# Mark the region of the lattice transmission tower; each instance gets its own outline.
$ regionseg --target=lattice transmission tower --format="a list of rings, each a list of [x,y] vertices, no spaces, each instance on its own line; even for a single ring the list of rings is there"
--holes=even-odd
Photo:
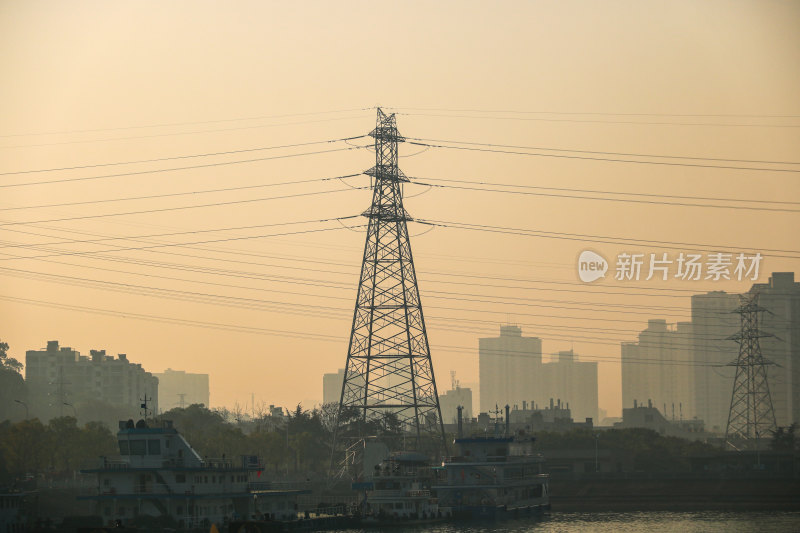
[[[737,443],[747,446],[760,437],[769,437],[771,432],[776,430],[777,426],[766,373],[766,365],[773,364],[762,356],[759,339],[773,335],[759,331],[759,315],[766,310],[758,305],[758,294],[740,295],[740,305],[734,312],[740,315],[741,328],[738,333],[730,337],[740,345],[738,360],[729,364],[736,369],[726,433],[726,442],[738,449]]]
[[[371,207],[362,214],[369,220],[337,420],[337,444],[341,446],[343,424],[347,417],[359,417],[362,427],[391,428],[404,435],[406,444],[418,449],[446,451],[440,407],[407,226],[410,217],[403,206],[403,184],[410,181],[398,168],[398,143],[405,141],[397,130],[395,114],[387,115],[378,108],[376,128],[369,135],[374,138],[376,165],[364,173],[371,177],[373,194]]]

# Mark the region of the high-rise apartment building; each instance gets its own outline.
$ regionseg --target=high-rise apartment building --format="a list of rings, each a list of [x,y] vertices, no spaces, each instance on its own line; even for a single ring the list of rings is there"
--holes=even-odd
[[[129,409],[131,419],[139,416],[142,402],[146,398],[150,415],[158,413],[158,379],[144,370],[140,364],[131,363],[125,354],[119,354],[116,358],[106,355],[105,350],[90,350],[90,356],[82,356],[79,352],[68,347],[59,347],[58,341],[49,341],[45,350],[30,350],[26,352],[26,376],[32,413],[45,420],[55,416],[74,414],[80,404],[95,401],[100,401],[116,407]]]
[[[521,404],[523,400],[531,400],[541,387],[542,347],[541,339],[534,337],[523,337],[520,327],[512,325],[501,326],[500,337],[479,338],[479,362],[480,412],[491,412],[498,406]]]
[[[694,376],[691,356],[693,333],[693,324],[688,322],[678,322],[674,328],[669,327],[664,319],[650,319],[648,323],[648,327],[639,334],[637,342],[621,343],[622,392],[623,408],[632,408],[635,400],[638,404],[652,403],[653,407],[661,411],[663,416],[668,419],[690,418],[694,416],[694,401],[692,395]]]
[[[778,426],[788,426],[794,423],[800,424],[800,282],[794,282],[794,272],[777,272],[772,274],[767,283],[753,285],[750,292],[759,294],[759,306],[765,309],[760,318],[761,332],[769,335],[760,339],[760,343],[763,357],[773,364],[767,365],[767,376]],[[738,321],[740,315],[734,315]]]
[[[339,403],[341,395],[344,376],[344,369],[340,369],[335,373],[327,373],[323,374],[323,404],[332,403]]]
[[[690,409],[698,419],[703,420],[707,431],[718,433],[725,433],[730,406],[735,370],[730,364],[736,360],[738,355],[738,344],[728,339],[739,331],[739,316],[733,312],[739,305],[738,295],[719,291],[715,291],[704,294],[693,295],[691,299],[692,315],[691,359],[693,363],[692,370],[694,380],[692,384],[694,405]]]
[[[568,405],[574,419],[579,422],[591,417],[596,424],[598,419],[598,367],[596,362],[590,362],[580,361],[572,350],[559,352],[556,360],[542,365],[542,388],[545,395],[548,399],[560,400],[562,404]]]
[[[158,380],[160,408],[164,411],[178,407],[182,408],[194,404],[201,404],[210,408],[209,374],[192,373],[168,368],[162,373],[153,374]]]

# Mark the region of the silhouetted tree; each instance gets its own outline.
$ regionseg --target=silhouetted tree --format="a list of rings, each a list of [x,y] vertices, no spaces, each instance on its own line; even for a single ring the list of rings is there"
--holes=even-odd
[[[38,419],[20,421],[10,426],[0,442],[0,446],[6,467],[11,475],[19,477],[27,473],[37,474],[43,472],[49,453],[45,428]]]
[[[798,443],[795,437],[795,433],[797,425],[794,423],[787,427],[779,427],[773,432],[773,436],[770,444],[772,450],[779,451],[794,451],[797,447]]]
[[[3,368],[11,370],[19,374],[23,368],[23,364],[14,358],[10,358],[7,354],[9,347],[9,345],[5,342],[0,341],[0,368]]]

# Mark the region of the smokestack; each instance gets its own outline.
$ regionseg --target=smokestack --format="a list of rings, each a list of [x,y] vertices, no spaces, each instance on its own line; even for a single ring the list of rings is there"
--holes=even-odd
[[[457,421],[458,425],[457,434],[460,439],[463,435],[463,418],[462,416],[463,406],[459,405],[458,407],[457,405]]]
[[[633,407],[636,408],[637,408],[637,401],[638,400],[634,399]]]
[[[552,397],[550,399],[550,409],[552,410],[554,407],[554,401]]]
[[[509,406],[507,403],[505,406],[505,432],[507,437],[509,434],[510,425],[509,416]]]
[[[523,400],[522,403],[522,410],[525,411],[527,410],[527,401]]]

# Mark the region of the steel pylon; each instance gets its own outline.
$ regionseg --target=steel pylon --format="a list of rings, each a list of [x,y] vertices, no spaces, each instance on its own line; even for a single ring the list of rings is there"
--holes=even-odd
[[[738,360],[729,364],[736,368],[725,441],[738,450],[738,444],[747,446],[753,443],[754,439],[771,437],[771,432],[775,431],[777,426],[767,378],[766,365],[773,364],[762,357],[759,339],[772,335],[759,331],[759,314],[766,310],[758,305],[758,294],[740,295],[740,305],[734,312],[741,316],[741,331],[729,338],[740,345]]]
[[[369,135],[374,138],[376,165],[364,173],[371,177],[373,193],[371,207],[362,214],[369,220],[337,420],[337,439],[341,441],[344,418],[357,416],[368,430],[392,428],[396,434],[402,434],[406,445],[421,450],[444,452],[446,448],[441,414],[428,341],[407,226],[410,217],[403,206],[403,184],[410,180],[398,169],[398,143],[405,141],[397,130],[395,114],[388,115],[378,108],[376,128]]]

